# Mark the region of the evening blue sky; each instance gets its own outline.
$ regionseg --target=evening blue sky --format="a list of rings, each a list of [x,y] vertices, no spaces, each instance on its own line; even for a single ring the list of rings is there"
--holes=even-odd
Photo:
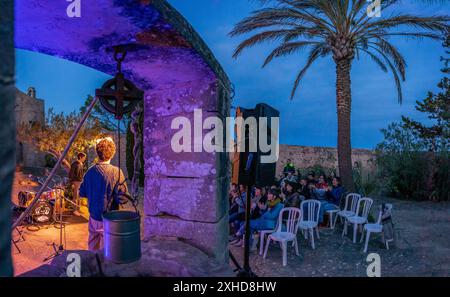
[[[233,101],[233,106],[253,107],[260,102],[270,104],[281,112],[280,142],[284,144],[322,146],[336,147],[337,140],[335,89],[335,67],[331,57],[324,58],[315,63],[304,78],[294,100],[289,99],[293,82],[298,71],[305,63],[305,52],[276,60],[262,70],[261,63],[274,45],[258,46],[247,51],[236,60],[231,57],[233,50],[242,38],[229,38],[228,34],[237,22],[258,7],[256,1],[238,0],[168,0],[187,19],[206,42],[224,68],[236,88],[236,95]],[[352,121],[352,146],[362,148],[372,148],[383,138],[380,129],[394,121],[398,121],[401,115],[407,115],[423,121],[427,118],[414,110],[415,101],[426,97],[428,91],[437,91],[436,85],[442,76],[440,56],[444,55],[444,50],[439,42],[434,41],[396,40],[392,41],[403,54],[408,64],[406,81],[403,85],[404,101],[403,105],[397,104],[397,96],[392,74],[383,73],[368,57],[362,56],[360,61],[355,61],[352,71],[352,92],[353,98]],[[24,92],[28,86],[36,86],[38,97],[45,98],[46,108],[52,107],[57,111],[69,112],[79,109],[88,94],[93,94],[108,76],[89,68],[63,60],[22,50],[17,50],[17,87]],[[396,9],[404,12],[426,14],[448,14],[449,11],[445,4],[424,6],[414,2],[405,1]]]

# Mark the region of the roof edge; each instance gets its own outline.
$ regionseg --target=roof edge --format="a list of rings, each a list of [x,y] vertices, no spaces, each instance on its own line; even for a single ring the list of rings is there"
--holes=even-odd
[[[187,20],[171,5],[165,0],[151,0],[150,5],[154,6],[161,14],[163,18],[181,34],[205,60],[222,83],[225,88],[231,93],[231,82],[226,73],[210,49],[201,37]]]

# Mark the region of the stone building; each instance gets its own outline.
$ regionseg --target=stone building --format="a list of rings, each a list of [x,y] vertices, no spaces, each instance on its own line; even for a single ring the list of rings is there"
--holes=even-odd
[[[44,100],[36,97],[36,89],[33,87],[29,87],[26,93],[21,92],[20,90],[16,89],[16,100],[14,108],[15,115],[16,129],[18,129],[22,125],[31,125],[36,123],[43,125],[45,122],[45,107]],[[17,166],[26,167],[41,167],[45,165],[45,154],[36,149],[32,144],[23,143],[16,139],[16,162]]]

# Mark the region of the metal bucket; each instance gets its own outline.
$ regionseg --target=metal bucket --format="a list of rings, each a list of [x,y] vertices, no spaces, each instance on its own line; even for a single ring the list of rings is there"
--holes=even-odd
[[[127,211],[112,211],[103,215],[104,235],[104,254],[105,258],[115,263],[122,264],[131,263],[137,261],[141,258],[140,222],[140,218],[139,213]]]

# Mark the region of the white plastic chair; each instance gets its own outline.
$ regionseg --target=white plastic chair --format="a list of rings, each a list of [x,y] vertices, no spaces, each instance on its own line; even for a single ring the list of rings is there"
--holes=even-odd
[[[335,227],[338,217],[345,221],[346,218],[355,215],[357,206],[359,199],[361,199],[361,195],[354,193],[349,193],[345,198],[345,203],[344,208],[340,211],[337,212],[335,218],[334,225]],[[346,235],[346,231],[344,227],[345,233]]]
[[[264,252],[264,244],[266,235],[272,234],[273,233],[277,231],[279,227],[279,220],[277,220],[277,225],[275,228],[275,229],[262,230],[258,231],[259,235],[260,246],[259,249],[259,255],[262,256]]]
[[[365,197],[360,199],[359,198],[358,205],[356,210],[356,214],[352,216],[350,216],[345,219],[344,228],[342,235],[347,234],[347,230],[348,224],[353,224],[353,243],[356,243],[357,231],[358,227],[362,226],[368,222],[368,217],[373,201],[371,198]]]
[[[381,224],[383,211],[382,206],[380,206],[380,209],[378,217],[376,223],[365,224],[364,227],[363,234],[361,238],[360,243],[362,243],[364,239],[364,234],[365,236],[365,240],[364,253],[366,253],[368,248],[368,245],[371,233],[381,233],[382,235],[382,240],[385,244],[387,250],[389,250],[389,242],[393,240],[387,240],[384,238],[383,231],[383,225]],[[387,210],[391,212],[393,207],[392,204],[386,204],[386,206]]]
[[[300,208],[302,214],[300,222],[298,226],[301,230],[304,235],[305,239],[308,239],[308,235],[309,233],[312,248],[315,249],[314,236],[314,229],[316,232],[317,238],[320,239],[318,227],[319,215],[321,204],[321,202],[317,200],[306,200],[301,203]]]
[[[299,221],[301,217],[300,209],[293,207],[288,207],[282,209],[279,215],[278,220],[277,230],[275,232],[268,235],[263,258],[266,258],[268,250],[269,245],[271,241],[275,241],[280,242],[282,250],[282,255],[283,266],[287,266],[287,243],[292,241],[295,248],[296,255],[299,256],[297,237],[297,233]],[[283,231],[283,224],[285,227],[285,231]],[[287,217],[287,219],[283,219],[283,217]]]
[[[345,193],[341,193],[343,194],[339,197],[339,206],[336,205],[336,209],[328,210],[327,209],[326,214],[328,214],[329,220],[329,228],[332,230],[334,230],[336,222],[335,216],[336,217],[337,217],[337,213],[341,211],[342,203],[343,199],[344,201],[343,197]]]

